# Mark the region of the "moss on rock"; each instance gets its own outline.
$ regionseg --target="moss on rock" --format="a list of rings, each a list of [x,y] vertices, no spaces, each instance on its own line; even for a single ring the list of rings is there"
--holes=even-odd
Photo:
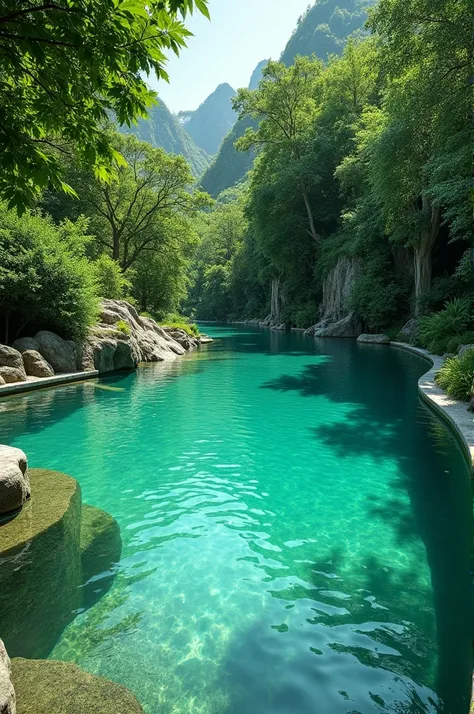
[[[36,660],[12,659],[12,678],[17,700],[17,714],[143,714],[143,709],[134,696],[123,686],[86,672],[74,664],[50,660]]]
[[[44,657],[49,653],[63,630],[72,619],[81,602],[81,594],[78,587],[81,577],[81,560],[78,545],[80,537],[81,498],[79,485],[73,478],[56,472],[34,469],[29,471],[32,497],[14,519],[0,526],[0,632],[10,656]]]

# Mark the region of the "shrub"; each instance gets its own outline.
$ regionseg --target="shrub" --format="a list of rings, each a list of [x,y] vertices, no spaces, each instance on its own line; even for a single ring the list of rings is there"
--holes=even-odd
[[[92,264],[97,293],[100,297],[110,299],[121,299],[131,287],[131,283],[124,276],[118,263],[106,254],[103,254]]]
[[[452,398],[465,401],[469,401],[473,384],[474,372],[474,350],[468,350],[460,357],[453,357],[447,359],[436,376],[436,381]]]
[[[27,329],[32,332],[38,329],[50,329],[67,338],[79,338],[96,319],[98,303],[91,266],[85,256],[85,251],[89,238],[87,234],[87,221],[83,218],[74,223],[67,220],[58,226],[54,225],[51,219],[40,214],[27,211],[20,217],[15,212],[7,210],[4,204],[0,203],[0,309],[1,323],[4,328],[3,341],[12,341]]]
[[[160,325],[165,327],[184,330],[189,336],[194,337],[198,337],[200,334],[199,330],[196,324],[189,321],[186,317],[175,314],[169,314],[165,316],[165,319],[160,322]]]
[[[419,337],[421,344],[433,353],[440,354],[456,350],[460,345],[469,341],[467,334],[473,323],[470,298],[457,298],[447,302],[444,310],[423,318],[420,322]]]
[[[123,320],[119,320],[116,324],[116,329],[126,335],[130,335],[131,331],[130,325],[125,321]]]

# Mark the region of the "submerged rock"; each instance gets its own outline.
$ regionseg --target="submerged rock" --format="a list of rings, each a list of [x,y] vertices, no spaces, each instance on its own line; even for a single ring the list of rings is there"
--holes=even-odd
[[[17,448],[3,445],[0,445],[0,514],[8,513],[17,509],[21,508],[29,497],[31,492],[28,471],[27,458],[24,452]]]
[[[79,548],[81,503],[80,488],[73,478],[54,472],[33,469],[29,471],[31,486],[31,497],[16,517],[0,527],[0,632],[10,656],[47,657],[67,624],[72,620],[81,604],[81,593],[79,587],[81,580],[81,564]]]
[[[17,706],[17,714],[143,714],[143,709],[131,692],[121,685],[88,673],[81,669],[75,664],[51,660],[12,659],[12,680],[16,692]]]
[[[25,350],[22,355],[25,369],[27,375],[42,378],[54,376],[54,371],[51,366],[38,351],[32,350]]]
[[[385,345],[390,345],[390,339],[387,335],[383,334],[363,334],[359,336],[357,341],[360,343],[374,344]]]
[[[0,714],[16,714],[16,699],[11,677],[11,663],[2,640],[0,640]]]
[[[351,313],[340,320],[325,327],[314,329],[314,337],[330,337],[357,338],[361,333],[361,325],[360,320],[355,313]]]
[[[76,355],[70,341],[65,340],[54,333],[49,331],[40,331],[34,337],[38,344],[38,350],[40,353],[51,366],[56,373],[72,373],[76,372]]]
[[[118,523],[107,513],[81,503],[80,487],[74,479],[64,474],[38,469],[29,471],[31,479],[31,498],[16,517],[0,526],[0,632],[12,657],[44,658],[48,656],[65,628],[82,608],[90,607],[108,590],[115,576],[115,565],[121,556],[121,538]]]
[[[80,545],[82,569],[83,593],[83,607],[90,607],[108,591],[112,584],[116,573],[115,567],[120,559],[122,547],[120,528],[116,520],[109,514],[95,507],[84,504],[82,507]]]

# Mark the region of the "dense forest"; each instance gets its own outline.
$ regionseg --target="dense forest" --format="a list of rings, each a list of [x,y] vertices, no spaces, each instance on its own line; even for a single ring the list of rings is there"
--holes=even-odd
[[[320,335],[338,325],[339,334],[386,331],[394,338],[409,323],[402,335],[438,353],[456,353],[460,345],[474,343],[470,181],[472,161],[472,41],[469,0],[380,0],[376,4],[354,0],[318,0],[300,20],[279,61],[264,60],[256,69],[248,88],[233,90],[225,85],[197,110],[174,117],[149,89],[142,77],[151,71],[165,78],[164,53],[181,49],[186,39],[185,15],[195,6],[206,15],[205,0],[168,0],[165,11],[151,16],[130,6],[79,13],[65,26],[61,12],[33,2],[26,13],[17,13],[14,1],[1,30],[3,60],[10,77],[2,112],[2,174],[0,178],[0,305],[3,339],[7,344],[32,326],[53,328],[65,336],[79,337],[94,320],[99,297],[124,298],[161,320],[180,312],[195,320],[265,319],[276,327],[314,328]],[[233,117],[238,116],[209,169],[209,153],[216,150]],[[92,72],[89,46],[102,47]],[[462,393],[466,397],[466,370],[471,381],[474,364],[465,364]],[[142,40],[149,24],[166,29]],[[67,58],[59,41],[73,46]]]

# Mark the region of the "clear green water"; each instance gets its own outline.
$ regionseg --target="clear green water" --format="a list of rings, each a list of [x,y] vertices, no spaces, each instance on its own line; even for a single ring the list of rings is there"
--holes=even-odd
[[[148,714],[361,714],[439,712],[458,714],[468,711],[471,643],[469,558],[471,538],[471,498],[468,471],[459,447],[443,424],[419,401],[415,384],[427,363],[399,350],[255,330],[210,328],[220,339],[211,347],[169,365],[146,366],[133,373],[8,400],[0,405],[1,441],[21,447],[28,453],[31,465],[65,471],[80,480],[84,500],[110,512],[120,523],[124,548],[113,588],[91,609],[77,616],[65,631],[50,657],[75,661],[88,670],[125,684],[138,696]]]

